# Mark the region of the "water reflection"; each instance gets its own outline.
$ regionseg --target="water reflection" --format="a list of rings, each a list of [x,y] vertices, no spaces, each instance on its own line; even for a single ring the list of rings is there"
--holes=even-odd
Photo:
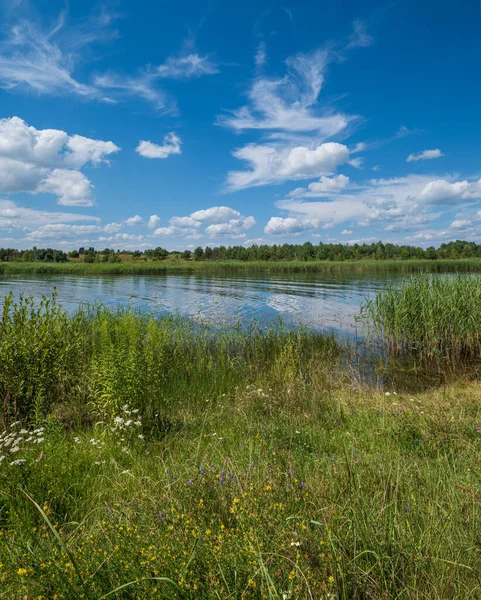
[[[367,277],[315,274],[289,274],[284,276],[276,275],[215,277],[194,275],[131,276],[11,276],[0,278],[0,300],[12,290],[16,299],[21,293],[38,297],[51,294],[56,287],[59,301],[68,312],[74,312],[80,304],[100,302],[109,307],[129,304],[142,311],[150,311],[160,314],[177,313],[198,321],[210,321],[217,324],[249,321],[253,318],[265,323],[280,318],[292,325],[308,324],[322,330],[334,329],[352,333],[355,323],[354,318],[360,304],[377,290],[385,288],[393,279],[400,279],[396,275]]]

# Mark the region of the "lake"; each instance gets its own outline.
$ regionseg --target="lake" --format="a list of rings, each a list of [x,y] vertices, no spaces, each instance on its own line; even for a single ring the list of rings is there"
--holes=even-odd
[[[291,325],[305,324],[320,330],[340,331],[352,336],[356,332],[355,316],[361,303],[368,297],[372,297],[375,291],[386,288],[390,283],[401,280],[402,276],[397,274],[385,275],[311,274],[295,274],[290,274],[219,276],[193,275],[119,276],[38,276],[12,275],[0,278],[0,301],[12,290],[16,299],[21,293],[39,298],[43,295],[50,295],[56,287],[59,301],[67,311],[74,312],[80,304],[102,303],[109,307],[130,305],[142,311],[149,311],[157,314],[176,313],[197,321],[207,321],[217,325],[229,324],[257,319],[265,323],[281,318]]]

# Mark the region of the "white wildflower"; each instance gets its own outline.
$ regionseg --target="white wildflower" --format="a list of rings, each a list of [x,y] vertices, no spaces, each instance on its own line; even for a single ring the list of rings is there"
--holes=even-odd
[[[81,443],[80,438],[78,437],[76,437],[73,439],[74,443],[78,444]]]
[[[10,463],[11,466],[21,465],[25,463],[27,461],[24,459],[18,459]]]
[[[46,438],[37,438],[33,443],[39,444],[45,441],[43,440]]]

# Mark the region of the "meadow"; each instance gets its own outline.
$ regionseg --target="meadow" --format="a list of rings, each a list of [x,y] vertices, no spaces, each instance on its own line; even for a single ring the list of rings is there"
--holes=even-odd
[[[479,402],[479,277],[430,277],[408,278],[400,288],[386,291],[363,309],[360,316],[371,330],[366,342],[375,354],[307,329],[290,330],[281,323],[264,328],[257,324],[220,330],[174,317],[158,318],[129,310],[83,309],[69,317],[52,297],[37,305],[30,299],[6,300],[0,325],[0,395],[2,410],[0,439],[0,597],[16,599],[155,599],[412,599],[481,598],[481,480],[478,470],[481,457],[481,410]]]

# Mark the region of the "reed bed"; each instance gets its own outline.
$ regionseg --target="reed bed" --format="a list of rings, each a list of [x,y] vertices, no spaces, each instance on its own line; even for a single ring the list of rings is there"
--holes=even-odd
[[[183,273],[215,274],[226,273],[290,273],[341,273],[345,272],[362,273],[406,273],[429,272],[435,273],[452,272],[481,272],[481,259],[474,259],[396,260],[318,261],[283,260],[275,261],[242,261],[238,260],[222,261],[169,260],[161,261],[135,261],[119,263],[90,263],[78,262],[56,263],[28,262],[10,262],[0,263],[0,273],[6,276],[11,274],[94,275],[157,275]]]
[[[377,293],[376,297],[362,308],[361,313],[367,328],[374,332],[375,336],[395,354],[404,355],[411,353],[424,360],[439,360],[454,364],[467,360],[481,360],[481,277],[474,275],[459,275],[453,276],[440,276],[416,275],[405,279],[400,286],[392,285],[388,290]]]

